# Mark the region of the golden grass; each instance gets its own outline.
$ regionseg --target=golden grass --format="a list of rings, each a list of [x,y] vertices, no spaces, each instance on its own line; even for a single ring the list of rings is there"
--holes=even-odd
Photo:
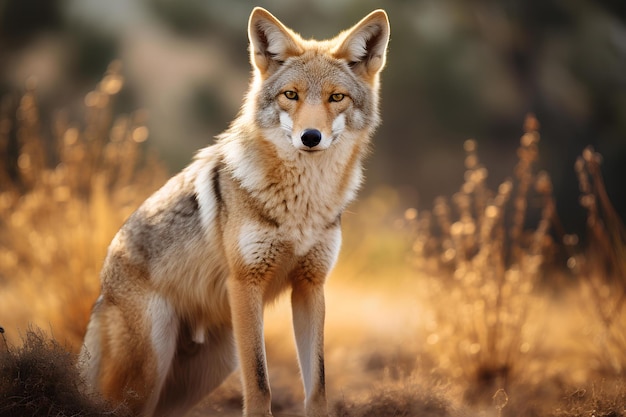
[[[596,367],[598,371],[622,374],[626,374],[626,228],[610,201],[605,187],[600,168],[601,156],[588,146],[576,163],[576,171],[578,175],[581,192],[581,203],[587,210],[587,225],[590,232],[588,249],[584,255],[571,255],[567,264],[582,277],[583,298],[586,303],[586,307],[596,315],[600,325],[593,336]],[[568,244],[573,253],[576,240]]]
[[[466,140],[465,180],[459,192],[452,196],[453,208],[444,197],[436,199],[432,214],[407,211],[406,216],[416,234],[414,247],[416,268],[428,277],[428,290],[433,303],[434,319],[430,325],[431,329],[426,341],[438,350],[442,359],[440,366],[449,367],[452,374],[467,379],[469,399],[485,394],[490,398],[497,389],[505,388],[514,374],[523,370],[524,360],[534,345],[527,323],[530,308],[541,308],[533,292],[542,276],[542,263],[553,244],[548,233],[554,209],[550,179],[545,172],[536,173],[533,166],[537,159],[539,138],[538,124],[534,118],[528,117],[518,151],[519,158],[513,177],[502,182],[496,190],[490,190],[486,184],[488,171],[479,161],[476,140]],[[533,208],[541,213],[538,223],[532,230],[524,226],[529,211],[528,202],[535,201],[538,196],[541,206]],[[451,351],[443,353],[442,348],[451,347]],[[441,308],[442,304],[455,308]]]
[[[584,247],[577,237],[560,233],[550,177],[536,168],[540,138],[537,120],[528,118],[518,151],[519,160],[510,177],[490,190],[487,168],[480,163],[476,141],[466,141],[466,173],[459,191],[450,198],[438,198],[431,211],[404,208],[398,191],[384,187],[353,206],[343,217],[345,235],[342,256],[329,282],[326,345],[328,386],[331,410],[336,417],[447,416],[625,416],[626,316],[626,232],[608,197],[600,173],[600,157],[588,148],[576,166],[590,234]],[[92,304],[98,294],[98,274],[108,243],[126,217],[166,179],[163,166],[147,155],[143,143],[148,136],[145,111],[116,116],[112,102],[124,83],[119,63],[113,63],[96,89],[85,96],[84,120],[76,122],[60,111],[51,127],[42,124],[33,85],[14,103],[4,99],[0,111],[0,324],[4,327],[0,344],[0,415],[96,415],[102,410],[123,416],[125,410],[91,409],[91,400],[73,389],[81,384],[73,367]],[[293,345],[288,302],[284,299],[266,313],[267,350],[276,416],[302,415],[302,392]],[[191,413],[195,416],[239,416],[242,396],[236,374]],[[34,404],[38,413],[20,414],[24,403]],[[567,253],[567,267],[556,264],[559,251]],[[49,390],[43,380],[57,381],[62,391]],[[32,323],[47,332],[28,331]],[[566,286],[561,276],[572,275]],[[53,338],[68,345],[62,348]]]
[[[0,285],[1,289],[0,316],[10,341],[19,342],[19,332],[25,332],[31,323],[51,332],[60,340],[67,341],[74,350],[80,346],[91,308],[99,290],[98,274],[109,242],[126,217],[154,190],[165,180],[165,170],[151,157],[147,157],[141,145],[147,138],[145,112],[139,111],[131,115],[113,115],[113,100],[123,85],[120,64],[114,61],[96,89],[85,96],[84,122],[69,121],[66,113],[57,113],[52,126],[42,126],[35,91],[32,84],[15,104],[5,98],[0,114],[0,267]],[[52,132],[51,138],[46,136],[45,131]]]

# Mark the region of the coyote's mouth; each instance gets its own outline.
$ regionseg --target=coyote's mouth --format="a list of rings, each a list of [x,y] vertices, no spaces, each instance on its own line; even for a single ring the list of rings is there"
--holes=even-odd
[[[326,149],[312,149],[300,148],[299,150],[303,153],[310,153],[308,154],[318,153],[323,151]]]

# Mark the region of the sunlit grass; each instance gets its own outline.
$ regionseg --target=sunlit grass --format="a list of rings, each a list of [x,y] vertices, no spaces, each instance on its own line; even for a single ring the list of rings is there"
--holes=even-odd
[[[622,220],[613,207],[606,190],[600,167],[602,157],[589,146],[575,164],[581,191],[581,204],[587,209],[587,224],[589,232],[589,244],[584,253],[569,257],[568,264],[581,278],[583,299],[587,308],[591,310],[599,322],[593,337],[593,344],[597,371],[626,375],[626,229]],[[568,244],[572,248],[578,242],[574,239]]]
[[[434,314],[426,342],[437,350],[443,360],[439,366],[449,367],[452,374],[466,379],[468,398],[484,395],[489,399],[496,390],[507,387],[511,378],[525,371],[524,363],[535,342],[528,316],[529,310],[542,308],[534,291],[543,273],[544,252],[552,246],[549,229],[554,210],[550,179],[545,172],[536,172],[534,165],[538,157],[539,136],[537,122],[530,116],[518,150],[519,158],[512,177],[504,180],[495,191],[486,186],[488,171],[479,161],[476,140],[466,140],[465,178],[460,190],[452,196],[452,206],[444,196],[436,199],[432,212],[406,214],[416,234],[414,246],[416,268],[427,277],[429,296]],[[530,228],[525,225],[530,209],[531,193],[539,198],[542,206],[533,208],[540,213],[538,224]]]
[[[113,100],[124,84],[119,63],[114,61],[96,89],[85,96],[84,121],[73,121],[62,111],[55,115],[53,126],[43,126],[39,113],[35,88],[32,84],[18,100],[5,99],[0,114],[0,267],[0,318],[10,340],[16,343],[31,323],[78,349],[82,340],[91,307],[99,291],[99,271],[109,242],[126,217],[165,180],[164,168],[151,157],[147,157],[141,143],[147,139],[145,113],[140,111],[130,115],[113,115]],[[49,139],[46,132],[53,132]]]

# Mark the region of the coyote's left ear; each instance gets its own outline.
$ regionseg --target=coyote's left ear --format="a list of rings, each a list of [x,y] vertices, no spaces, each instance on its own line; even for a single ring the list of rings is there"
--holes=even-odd
[[[286,27],[276,18],[266,10],[260,7],[255,7],[250,15],[248,27],[248,35],[250,43],[250,56],[251,62],[261,73],[265,77],[275,71],[288,57],[300,55],[303,53],[303,49],[299,46],[297,38],[298,36]]]
[[[384,10],[379,9],[372,12],[353,27],[341,35],[344,38],[334,52],[334,56],[340,59],[346,59],[357,75],[370,79],[376,75],[384,66],[386,58],[386,52],[390,34],[390,29],[388,17]]]

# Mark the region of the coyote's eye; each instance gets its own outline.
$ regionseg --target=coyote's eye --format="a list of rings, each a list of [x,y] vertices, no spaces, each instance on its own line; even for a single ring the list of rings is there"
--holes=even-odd
[[[344,94],[340,93],[335,93],[331,95],[329,99],[330,102],[339,102],[343,100],[345,96]]]
[[[285,97],[289,99],[290,100],[298,100],[298,94],[294,91],[289,90],[284,92]]]

